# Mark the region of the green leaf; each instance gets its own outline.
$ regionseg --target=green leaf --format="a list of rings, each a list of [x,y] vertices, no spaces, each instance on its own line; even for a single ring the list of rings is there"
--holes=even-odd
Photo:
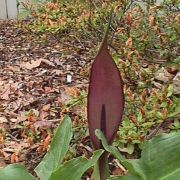
[[[10,165],[9,165],[6,167],[2,169],[0,169],[0,180],[34,180],[35,178],[30,174],[28,172],[25,168],[24,166],[16,164],[12,164]]]
[[[145,180],[161,180],[159,179],[166,180],[175,180],[180,179],[180,142],[179,144],[180,136],[180,132],[176,132],[176,133],[165,134],[155,137],[151,140],[150,140],[146,143],[142,152],[141,159],[140,159],[135,162],[139,165],[135,167],[135,170],[139,171],[140,170],[136,168],[140,168],[143,171],[145,176],[144,177]]]
[[[59,167],[56,171],[52,173],[51,178],[48,180],[80,180],[82,175],[91,167],[94,166],[102,154],[103,152],[103,150],[98,150],[94,152],[93,156],[89,160],[84,157],[79,157],[71,160],[65,163]]]
[[[141,122],[143,118],[142,113],[138,113],[137,120],[139,122]]]
[[[127,147],[124,147],[120,148],[119,146],[120,151],[123,152],[127,152],[128,154],[132,154],[134,151],[134,144],[129,144],[131,143],[127,144]]]
[[[100,140],[101,139],[103,145],[105,149],[106,150],[112,154],[119,160],[121,164],[125,166],[131,174],[131,176],[137,176],[141,177],[138,179],[143,180],[175,180],[180,179],[180,145],[179,141],[180,137],[180,131],[178,132],[167,134],[163,134],[152,139],[146,142],[143,149],[141,154],[141,158],[136,160],[129,160],[123,159],[117,149],[115,151],[115,147],[112,147],[108,145],[105,138],[100,130],[96,130],[96,134]],[[122,176],[118,179],[121,180]],[[125,178],[126,179],[125,175],[123,178]]]
[[[174,117],[180,115],[180,102],[178,102],[177,101],[176,106],[173,110],[174,111],[167,116],[169,117]]]
[[[111,177],[107,180],[140,180],[140,177],[137,176],[133,174],[127,174],[129,175],[121,176],[117,176]]]
[[[167,97],[170,97],[173,93],[173,85],[171,85],[173,84],[169,85],[168,90]]]
[[[108,144],[102,132],[98,129],[95,131],[96,136],[100,139],[105,150],[107,151],[116,157],[122,165],[123,165],[131,172],[133,173],[131,174],[137,174],[135,175],[139,174],[139,172],[136,172],[134,169],[135,166],[136,168],[136,161],[133,162],[133,165],[131,161],[130,163],[128,159],[127,161],[121,154],[117,148],[109,145]],[[141,171],[140,173],[141,174]]]
[[[96,180],[100,180],[100,176],[99,167],[99,162],[97,162],[94,166],[93,170],[92,179]]]
[[[95,132],[95,133],[99,140],[101,140],[103,146],[105,150],[115,156],[121,163],[125,161],[126,159],[122,156],[117,148],[113,146],[108,145],[108,144],[102,132],[100,131],[102,130],[97,129]]]
[[[57,129],[57,130],[52,140],[51,144],[50,149],[45,156],[38,166],[35,169],[35,171],[40,179],[44,180],[48,180],[50,177],[53,171],[54,171],[58,168],[64,157],[68,149],[69,144],[72,137],[72,130],[71,119],[67,116],[65,116],[65,117]]]

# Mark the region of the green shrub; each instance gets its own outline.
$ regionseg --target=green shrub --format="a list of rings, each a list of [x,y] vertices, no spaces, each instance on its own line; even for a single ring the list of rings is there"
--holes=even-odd
[[[177,131],[179,127],[176,122],[179,117],[180,112],[179,108],[179,98],[173,94],[172,81],[173,74],[169,81],[163,82],[155,82],[155,75],[163,66],[169,72],[175,73],[180,70],[179,47],[179,41],[180,17],[177,11],[179,6],[178,1],[165,1],[159,5],[152,3],[147,3],[132,1],[107,1],[102,3],[99,1],[88,2],[75,0],[73,4],[68,1],[48,1],[31,9],[31,14],[32,20],[23,27],[36,33],[40,32],[43,33],[50,32],[61,37],[64,33],[67,35],[73,35],[78,39],[82,39],[82,42],[89,40],[94,44],[90,56],[94,56],[94,52],[97,48],[97,45],[101,38],[107,21],[107,16],[111,6],[114,7],[113,21],[111,27],[112,31],[112,44],[109,40],[112,48],[112,53],[117,65],[120,70],[125,86],[124,86],[126,106],[122,124],[115,142],[116,145],[121,147],[121,150],[127,151],[133,153],[134,145],[137,144],[141,147],[145,140],[151,138],[165,122],[174,121]],[[170,127],[166,127],[169,131],[174,128],[173,123]],[[73,36],[65,36],[69,38]]]

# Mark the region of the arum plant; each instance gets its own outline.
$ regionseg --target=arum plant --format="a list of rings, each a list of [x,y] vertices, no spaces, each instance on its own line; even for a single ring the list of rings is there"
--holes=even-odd
[[[95,134],[95,129],[100,129],[106,137],[108,144],[111,144],[120,124],[122,117],[124,106],[123,83],[119,71],[108,50],[108,46],[107,39],[112,17],[112,12],[111,10],[110,17],[106,31],[101,46],[97,55],[92,65],[90,76],[90,79],[88,95],[88,108],[87,106],[88,114],[88,120],[90,137],[95,150],[103,148],[101,143]],[[104,152],[100,158],[97,166],[99,170],[99,178],[102,180],[106,179],[109,175],[108,174],[108,160],[107,162],[108,153]]]

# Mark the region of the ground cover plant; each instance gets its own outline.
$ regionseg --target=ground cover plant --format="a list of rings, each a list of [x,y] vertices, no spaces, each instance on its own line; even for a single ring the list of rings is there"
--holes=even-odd
[[[114,177],[107,177],[107,179],[144,179],[142,180],[151,179],[168,179],[178,179],[180,176],[179,166],[180,168],[179,153],[180,146],[179,142],[180,132],[172,133],[164,135],[158,136],[146,143],[143,151],[141,159],[135,160],[129,160],[124,158],[120,153],[116,147],[109,146],[102,132],[97,129],[96,132],[97,137],[102,141],[102,144],[106,151],[114,155],[129,171],[128,175],[124,176]],[[93,156],[88,160],[84,157],[78,157],[70,160],[66,162],[62,163],[62,161],[66,153],[67,153],[69,144],[72,137],[72,127],[71,120],[67,115],[59,126],[52,141],[50,149],[36,168],[35,171],[40,179],[45,180],[67,179],[69,180],[73,179],[77,180],[81,179],[82,175],[91,167],[95,165],[102,154],[103,150],[98,150],[93,152]],[[22,165],[14,164],[15,165],[10,165],[3,169],[0,169],[0,178],[3,180],[11,180],[17,178],[20,180],[23,179],[31,180],[35,179]],[[94,179],[99,179],[98,175],[94,173]],[[163,151],[165,147],[166,151]]]
[[[124,157],[133,158],[140,157],[140,152],[146,141],[154,136],[163,132],[179,131],[180,126],[179,119],[179,96],[174,84],[174,79],[179,70],[179,50],[178,46],[179,28],[178,1],[165,1],[162,5],[149,4],[142,7],[135,2],[125,1],[126,2],[108,1],[102,3],[98,1],[76,3],[73,7],[66,2],[48,2],[45,4],[38,5],[36,10],[32,8],[31,17],[17,23],[11,22],[1,23],[0,54],[2,64],[0,90],[2,103],[0,107],[1,111],[0,118],[1,138],[0,163],[2,167],[10,164],[19,162],[25,165],[32,172],[48,149],[55,126],[59,123],[61,117],[68,113],[72,117],[73,135],[69,149],[64,161],[83,155],[89,158],[92,154],[87,127],[86,106],[86,101],[89,72],[92,60],[96,54],[108,21],[108,15],[112,5],[114,6],[113,18],[108,41],[108,45],[114,60],[120,70],[124,84],[125,102],[125,109],[122,123],[113,143],[123,153]],[[125,174],[127,170],[122,170],[116,161],[110,157],[110,166],[111,174]],[[71,84],[66,81],[67,75],[71,75],[73,79]],[[91,177],[91,172],[87,171],[83,178]]]

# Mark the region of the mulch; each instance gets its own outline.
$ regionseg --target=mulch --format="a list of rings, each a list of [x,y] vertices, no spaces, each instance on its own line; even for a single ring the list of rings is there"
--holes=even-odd
[[[52,135],[55,128],[60,121],[64,114],[68,114],[72,117],[74,125],[86,124],[86,109],[79,108],[72,110],[63,107],[72,97],[78,96],[81,89],[87,91],[89,71],[89,67],[92,59],[87,56],[92,45],[89,40],[82,42],[72,36],[64,34],[59,36],[55,36],[49,33],[33,33],[21,27],[21,23],[26,23],[26,21],[20,23],[15,21],[0,21],[0,103],[0,163],[0,167],[4,167],[9,164],[14,163],[23,163],[31,172],[41,159],[47,150],[50,142],[49,134]],[[78,155],[84,153],[84,148],[80,145]],[[84,114],[84,120],[80,119],[78,113]],[[82,137],[82,141],[89,143],[86,137]]]

